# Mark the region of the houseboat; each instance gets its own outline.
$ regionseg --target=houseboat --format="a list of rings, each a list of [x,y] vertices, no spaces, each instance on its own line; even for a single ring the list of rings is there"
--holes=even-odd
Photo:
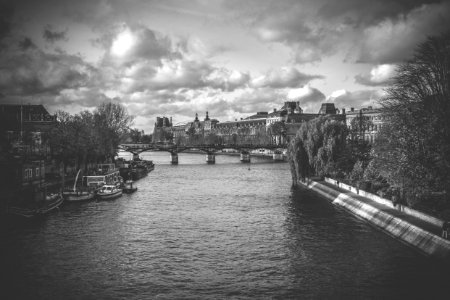
[[[91,188],[86,186],[84,187],[77,187],[77,183],[79,175],[81,171],[81,169],[80,169],[77,174],[74,183],[73,188],[69,190],[65,190],[62,192],[63,198],[64,196],[65,201],[71,202],[75,202],[88,201],[94,199],[95,195],[95,189],[91,187]]]
[[[31,202],[30,199],[25,199],[16,205],[9,206],[7,212],[11,215],[26,218],[33,218],[37,217],[42,216],[58,208],[62,204],[64,200],[61,193],[45,193],[45,188],[44,188],[34,192],[34,198]]]
[[[118,161],[117,163],[119,167],[120,174],[124,180],[131,180],[135,181],[144,177],[150,172],[154,170],[154,163],[150,160],[143,160],[139,158],[129,161]]]
[[[83,176],[83,186],[90,188],[97,189],[104,185],[116,185],[120,184],[121,178],[119,170],[115,166],[115,164],[99,164],[93,174],[87,176]]]
[[[0,162],[0,170],[8,170],[8,172],[2,172],[2,183],[7,188],[1,192],[5,195],[4,210],[8,215],[29,218],[44,215],[57,208],[64,202],[60,192],[57,188],[52,188],[45,180],[45,166],[43,160],[29,160],[22,157],[17,157],[9,160]]]

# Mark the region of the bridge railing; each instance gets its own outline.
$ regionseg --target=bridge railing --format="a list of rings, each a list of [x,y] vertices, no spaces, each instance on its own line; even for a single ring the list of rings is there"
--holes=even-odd
[[[209,152],[210,151],[214,152],[219,150],[228,149],[242,150],[246,151],[260,149],[272,149],[270,150],[286,148],[286,144],[268,144],[264,145],[260,144],[236,144],[232,143],[226,144],[202,144],[180,145],[173,144],[167,143],[156,143],[154,144],[122,144],[121,149],[127,150],[132,152],[136,151],[139,152],[147,150],[156,150],[162,151],[166,150],[170,152],[179,152],[183,151],[187,149],[197,149]]]

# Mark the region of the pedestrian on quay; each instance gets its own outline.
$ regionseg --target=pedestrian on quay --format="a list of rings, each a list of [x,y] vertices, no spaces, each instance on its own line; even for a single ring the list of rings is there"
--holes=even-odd
[[[450,228],[450,222],[448,221],[444,221],[442,227],[442,236],[443,238],[448,239],[448,236]]]
[[[393,194],[391,198],[393,205],[393,206],[395,209],[398,204],[398,198],[396,194]]]

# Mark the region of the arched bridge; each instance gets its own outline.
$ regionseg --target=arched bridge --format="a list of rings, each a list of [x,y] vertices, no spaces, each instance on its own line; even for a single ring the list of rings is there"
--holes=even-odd
[[[138,158],[140,153],[147,151],[168,151],[171,155],[171,164],[178,164],[178,153],[188,150],[195,150],[203,152],[206,154],[206,163],[215,163],[215,153],[227,149],[232,149],[240,152],[240,160],[243,162],[250,162],[250,152],[257,149],[274,150],[273,157],[274,160],[284,160],[283,153],[284,148],[283,145],[269,144],[270,145],[247,144],[208,144],[186,145],[179,145],[172,143],[151,143],[147,144],[123,144],[119,145],[119,149],[132,153],[134,158]]]

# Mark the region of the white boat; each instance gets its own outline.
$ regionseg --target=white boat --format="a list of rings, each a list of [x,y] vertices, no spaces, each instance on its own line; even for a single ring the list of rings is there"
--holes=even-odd
[[[95,195],[93,190],[87,190],[89,189],[81,190],[77,190],[76,185],[81,168],[78,172],[74,183],[73,190],[67,190],[62,192],[63,198],[64,196],[65,201],[72,202],[86,201],[91,200],[93,199]]]
[[[103,185],[97,193],[97,197],[101,200],[108,200],[117,198],[122,196],[122,189],[121,189],[114,185]]]

